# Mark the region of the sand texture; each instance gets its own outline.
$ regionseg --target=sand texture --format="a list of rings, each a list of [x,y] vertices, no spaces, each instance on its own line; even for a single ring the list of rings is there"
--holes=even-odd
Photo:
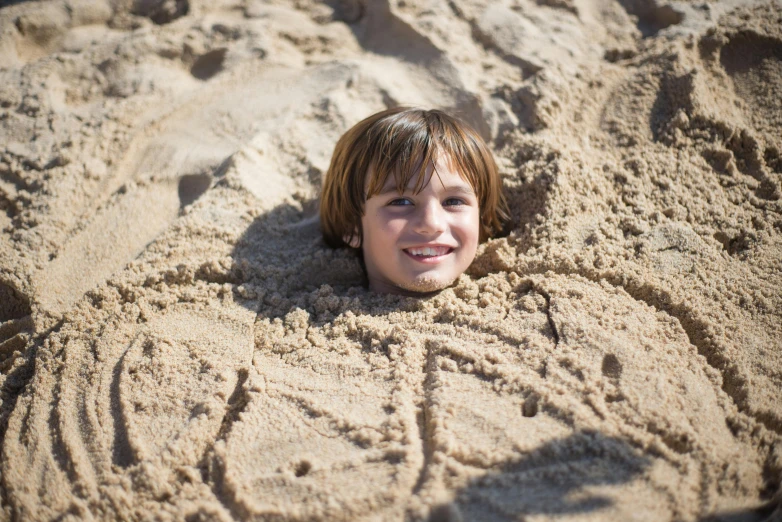
[[[517,521],[782,521],[782,5],[779,1],[557,0],[52,0],[4,3],[0,16],[0,520]],[[372,112],[400,104],[439,106],[461,115],[484,135],[498,158],[513,217],[506,236],[482,244],[474,265],[452,287],[426,300],[370,294],[363,287],[360,263],[350,251],[327,249],[318,233],[315,202],[335,141],[347,128]]]

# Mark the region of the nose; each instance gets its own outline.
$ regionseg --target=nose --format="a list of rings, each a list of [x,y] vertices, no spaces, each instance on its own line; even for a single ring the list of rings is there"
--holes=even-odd
[[[438,235],[446,229],[447,217],[445,214],[445,210],[438,200],[433,199],[420,206],[417,213],[417,219],[415,223],[415,231],[420,234],[431,235]]]

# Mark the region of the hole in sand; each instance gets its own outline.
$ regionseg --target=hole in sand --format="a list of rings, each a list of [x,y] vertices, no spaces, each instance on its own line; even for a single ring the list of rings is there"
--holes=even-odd
[[[169,23],[189,13],[189,0],[135,0],[132,12],[138,15],[148,17],[156,24],[160,25]]]
[[[220,48],[208,52],[199,57],[192,66],[190,72],[196,78],[202,80],[208,80],[222,70],[227,48]]]
[[[207,174],[192,174],[183,176],[179,181],[178,190],[178,194],[180,202],[180,207],[184,207],[193,203],[208,189],[213,178]]]
[[[620,378],[622,371],[622,366],[620,362],[617,357],[613,354],[608,354],[604,356],[601,369],[604,376],[611,378]]]
[[[538,402],[538,397],[534,395],[526,399],[522,407],[522,412],[523,416],[529,418],[533,417],[537,415],[539,409]]]
[[[308,461],[304,460],[298,463],[295,467],[294,471],[296,477],[301,477],[307,475],[311,469],[311,465]]]
[[[387,453],[384,457],[385,461],[391,464],[395,465],[400,463],[406,459],[404,453],[396,452],[391,453]]]
[[[0,323],[16,319],[22,318],[31,314],[31,309],[28,298],[10,286],[0,282]]]
[[[742,231],[733,237],[722,231],[718,231],[712,236],[721,243],[724,249],[729,255],[734,256],[742,253],[751,248],[752,244],[757,240],[756,236],[750,232],[746,231]]]
[[[621,4],[626,11],[637,18],[637,26],[644,38],[656,35],[660,31],[670,26],[681,23],[684,17],[683,13],[677,11],[669,5],[658,5],[655,0],[620,0]]]
[[[364,0],[326,0],[326,3],[334,9],[333,19],[350,24],[356,23],[361,20],[364,16],[366,8]]]
[[[428,522],[455,522],[463,519],[459,510],[455,504],[442,504],[433,508],[428,519]]]

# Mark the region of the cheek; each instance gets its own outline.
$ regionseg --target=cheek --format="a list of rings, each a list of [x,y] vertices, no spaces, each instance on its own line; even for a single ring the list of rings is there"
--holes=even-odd
[[[390,249],[398,239],[401,234],[402,228],[395,220],[384,218],[378,211],[374,214],[367,214],[362,219],[362,228],[365,257],[368,250],[370,255],[383,257],[383,254],[388,255]]]
[[[405,225],[405,221],[397,217],[384,216],[381,211],[370,217],[364,217],[362,224],[364,228],[365,236],[371,240],[381,240],[385,242],[396,239],[403,232]]]
[[[480,216],[476,209],[476,211],[470,212],[463,216],[460,216],[457,226],[460,235],[463,242],[471,247],[477,247],[480,237]]]

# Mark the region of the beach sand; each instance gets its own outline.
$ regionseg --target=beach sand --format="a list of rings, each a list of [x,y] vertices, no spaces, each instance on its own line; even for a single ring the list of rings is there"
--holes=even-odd
[[[126,0],[55,0],[13,3],[0,9],[0,520],[528,520],[747,521],[782,520],[782,5],[772,2],[632,0]],[[498,160],[512,212],[508,234],[483,244],[473,265],[452,287],[425,299],[375,295],[362,288],[362,268],[352,252],[326,248],[315,220],[317,194],[335,142],[351,125],[375,111],[401,104],[443,107],[466,119],[488,140]]]

